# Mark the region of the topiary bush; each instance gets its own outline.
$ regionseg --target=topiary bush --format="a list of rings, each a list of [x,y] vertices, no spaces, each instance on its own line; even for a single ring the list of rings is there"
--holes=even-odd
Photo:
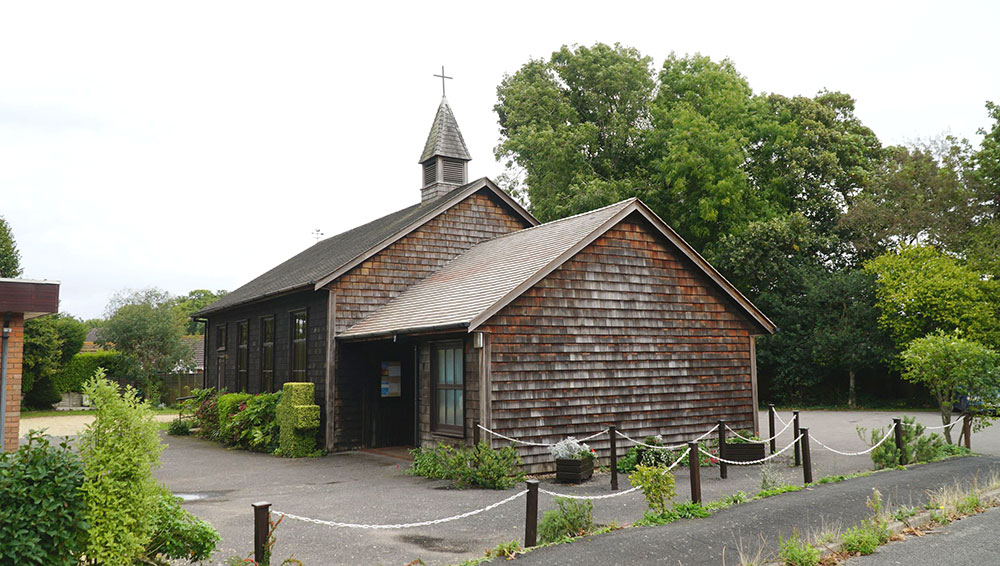
[[[320,452],[316,449],[320,414],[320,407],[314,404],[314,384],[306,382],[290,382],[284,384],[280,401],[277,407],[277,418],[279,429],[279,447],[274,453],[291,458],[317,455]]]
[[[28,443],[12,453],[0,453],[0,564],[13,564],[31,566],[76,566],[86,541],[86,506],[81,488],[84,479],[83,464],[64,442],[54,448],[39,430],[28,433]]]

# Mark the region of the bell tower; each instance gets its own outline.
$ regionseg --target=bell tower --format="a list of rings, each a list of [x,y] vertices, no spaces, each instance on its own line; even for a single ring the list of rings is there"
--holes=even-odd
[[[434,75],[442,78],[442,98],[419,161],[421,168],[421,202],[436,198],[468,182],[467,165],[471,158],[453,113],[444,94],[444,80],[451,77],[445,76],[443,67],[441,75]]]

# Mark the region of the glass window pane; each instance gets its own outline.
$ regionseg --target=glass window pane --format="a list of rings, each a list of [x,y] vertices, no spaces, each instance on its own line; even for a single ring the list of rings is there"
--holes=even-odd
[[[437,419],[439,423],[446,423],[445,419],[447,410],[446,407],[446,401],[445,394],[448,392],[444,390],[440,390],[437,392],[438,410],[437,408],[438,415]]]
[[[454,424],[459,426],[462,424],[463,404],[463,390],[455,390],[454,417]]]
[[[463,382],[462,352],[460,349],[455,349],[454,364],[455,368],[454,372],[455,376],[453,383],[461,385]]]
[[[446,370],[445,367],[445,350],[438,350],[437,373],[437,383],[442,384],[446,383],[444,378]]]
[[[450,384],[455,384],[454,377],[455,379],[454,370],[454,349],[446,349],[445,352],[446,363],[445,366],[445,383]]]

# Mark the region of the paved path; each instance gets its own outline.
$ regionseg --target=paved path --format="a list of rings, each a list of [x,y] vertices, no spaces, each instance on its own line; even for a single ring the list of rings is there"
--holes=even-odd
[[[1000,522],[1000,508],[994,508],[984,513],[962,519],[947,526],[934,529],[922,537],[908,537],[905,542],[892,543],[879,549],[875,554],[850,559],[845,563],[849,566],[937,566],[945,564],[962,565],[980,565],[984,566],[996,564],[1000,558],[1000,539],[996,534],[997,526]]]
[[[858,523],[870,514],[865,503],[873,488],[879,489],[889,503],[920,505],[926,500],[926,491],[958,481],[969,484],[974,477],[1000,470],[1000,457],[969,457],[917,466],[901,471],[888,471],[840,483],[823,485],[795,493],[785,494],[723,510],[705,519],[687,520],[660,527],[633,528],[588,538],[571,544],[539,549],[518,558],[518,565],[575,566],[593,565],[610,566],[654,565],[714,566],[739,563],[737,548],[742,544],[749,549],[755,549],[759,543],[770,549],[777,549],[779,537],[790,537],[796,530],[804,535],[819,531],[825,525],[839,525],[844,528]],[[934,561],[926,564],[993,564],[996,558],[980,562],[966,561],[964,557],[959,562],[954,559]]]

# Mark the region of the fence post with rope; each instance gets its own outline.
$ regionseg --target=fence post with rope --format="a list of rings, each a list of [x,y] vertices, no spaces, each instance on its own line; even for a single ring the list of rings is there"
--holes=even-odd
[[[473,422],[473,438],[474,446],[479,446],[481,438],[481,434],[479,424],[479,420]]]
[[[254,516],[254,561],[261,564],[265,559],[267,540],[270,527],[270,509],[271,503],[267,502],[258,502],[252,504]]]
[[[702,500],[701,491],[700,468],[700,456],[698,442],[688,442],[688,450],[691,494],[691,502],[700,504]]]
[[[774,404],[768,404],[768,415],[769,433],[770,439],[769,443],[770,447],[770,453],[772,454],[776,451],[775,430],[776,429],[775,422],[775,413]]]
[[[809,444],[809,428],[800,428],[801,436],[801,444],[803,464],[803,475],[805,484],[809,484],[813,482],[813,478],[810,447]]]
[[[608,428],[610,444],[610,461],[611,483],[611,490],[616,492],[619,488],[618,481],[617,458],[617,424],[611,424]]]
[[[795,410],[793,413],[793,435],[796,439],[800,439],[800,420],[799,411]],[[800,443],[796,442],[793,452],[794,452],[794,466],[797,467],[801,464],[801,455],[800,457],[801,450]]]
[[[899,459],[898,464],[903,467],[906,463],[906,456],[904,447],[903,432],[900,418],[893,418],[894,428],[895,444],[899,454]]]
[[[718,428],[719,444],[718,451],[720,459],[719,461],[720,479],[727,479],[728,475],[727,464],[722,459],[727,457],[725,449],[726,443],[726,420],[719,420],[717,424]]]
[[[524,548],[528,548],[536,546],[537,542],[538,498],[539,480],[526,480],[527,487],[525,528],[524,543]]]

